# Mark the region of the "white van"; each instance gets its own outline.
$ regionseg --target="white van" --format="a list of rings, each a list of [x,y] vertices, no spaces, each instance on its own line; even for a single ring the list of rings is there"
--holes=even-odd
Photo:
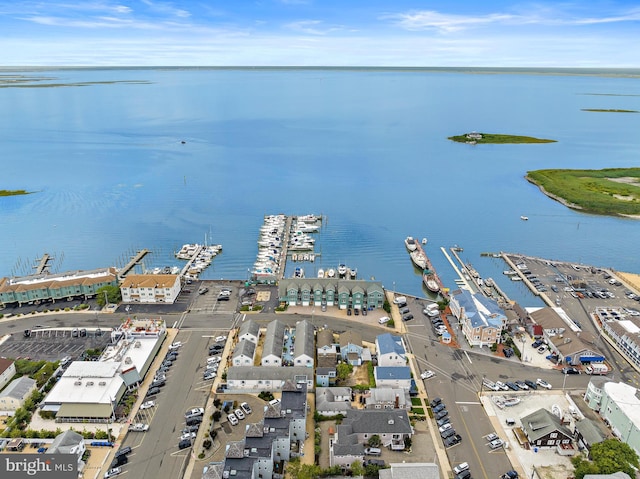
[[[382,453],[381,448],[369,447],[365,449],[364,454],[367,455],[376,456],[380,456]]]
[[[379,324],[385,324],[390,321],[390,318],[387,316],[383,316],[378,320]]]
[[[400,297],[397,297],[393,300],[394,304],[406,304],[407,300],[407,298],[403,296],[398,296]]]

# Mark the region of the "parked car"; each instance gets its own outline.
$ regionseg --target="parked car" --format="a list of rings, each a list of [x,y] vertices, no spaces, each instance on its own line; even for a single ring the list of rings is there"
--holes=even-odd
[[[443,409],[434,416],[436,420],[438,420],[448,416],[448,411],[445,409]]]
[[[537,390],[537,385],[536,383],[528,379],[524,381],[527,386],[531,389]]]
[[[513,382],[505,382],[506,386],[510,389],[514,391],[518,391],[521,389]]]
[[[182,431],[183,435],[185,433],[198,432],[200,425],[199,423],[197,424],[190,425],[185,427]]]
[[[406,297],[402,296],[398,296],[393,300],[394,304],[399,304],[406,303],[407,299]]]
[[[403,315],[403,320],[405,321],[409,321],[413,319],[415,317],[410,313]]]
[[[194,441],[198,433],[194,432],[187,432],[181,434],[180,439],[181,441],[186,440]]]
[[[105,474],[104,477],[106,479],[119,475],[122,471],[120,467],[110,468]]]
[[[445,409],[445,407],[446,407],[444,403],[441,403],[439,404],[433,408],[433,412],[434,414],[439,412]]]
[[[464,462],[459,464],[453,468],[453,472],[454,474],[458,474],[461,473],[461,472],[469,469],[469,464],[466,462]]]
[[[203,375],[203,380],[207,381],[215,379],[217,377],[217,373],[215,372],[205,372]]]
[[[189,410],[185,412],[185,418],[204,416],[204,408],[198,407]]]
[[[221,342],[225,342],[227,340],[227,336],[223,335],[222,335],[215,337],[215,341],[218,343]]]
[[[234,411],[235,416],[240,420],[244,420],[246,416],[242,410],[242,409],[239,408]]]
[[[180,440],[178,444],[178,448],[181,450],[186,448],[191,447],[192,444],[190,439],[183,439],[185,440]]]
[[[440,427],[450,422],[450,418],[447,416],[445,417],[443,417],[443,418],[436,421],[438,426]]]
[[[453,426],[449,423],[447,423],[439,427],[439,433],[442,433],[448,430],[453,428]]]
[[[380,448],[371,447],[367,447],[369,448],[365,448],[364,453],[366,455],[379,456],[383,453],[382,452]]]
[[[435,376],[435,373],[431,370],[426,370],[421,373],[421,379],[425,380]]]
[[[446,447],[450,447],[454,445],[459,444],[461,441],[461,437],[458,433],[454,435],[447,438],[443,441],[445,446]]]
[[[446,430],[440,434],[443,439],[447,439],[447,438],[452,436],[456,434],[455,430],[452,428],[447,430]]]
[[[153,387],[147,390],[146,397],[151,397],[156,395],[160,393],[160,388],[158,387]]]
[[[151,408],[155,406],[155,401],[154,401],[150,400],[152,401],[147,401],[142,404],[141,405],[139,409],[142,410]]]
[[[384,316],[380,318],[379,317],[378,323],[381,324],[385,324],[390,321],[390,318],[388,316]]]
[[[539,378],[535,380],[538,385],[547,389],[551,389],[553,387],[548,382],[542,379]]]
[[[149,426],[148,424],[140,423],[134,423],[136,424],[131,424],[128,429],[129,431],[134,432],[145,432],[149,430]]]
[[[527,384],[523,381],[519,380],[516,380],[515,383],[518,388],[522,390],[529,390],[529,388]]]
[[[438,397],[435,397],[430,403],[430,405],[432,408],[442,403],[442,399]]]
[[[240,423],[238,419],[235,415],[234,413],[231,413],[227,415],[227,419],[230,424],[234,426]]]
[[[240,404],[240,406],[245,414],[248,415],[252,413],[252,410],[248,403],[244,402]]]
[[[194,416],[186,419],[186,421],[185,421],[187,426],[191,426],[202,423],[203,417],[204,416]]]
[[[471,474],[469,470],[467,469],[455,474],[454,479],[471,479]]]
[[[500,439],[495,439],[489,443],[489,445],[491,449],[497,449],[503,446],[504,444],[502,440]]]
[[[580,374],[580,372],[577,368],[573,367],[566,367],[562,369],[563,374]]]

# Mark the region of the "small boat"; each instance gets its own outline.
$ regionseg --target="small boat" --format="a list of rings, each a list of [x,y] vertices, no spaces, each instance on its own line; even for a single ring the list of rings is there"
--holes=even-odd
[[[417,246],[416,240],[411,236],[407,236],[404,241],[406,249],[411,252],[416,250]]]
[[[331,278],[335,277],[335,270],[332,268],[330,268],[327,272],[327,277]]]
[[[514,397],[510,397],[512,398],[508,398],[503,401],[503,405],[506,407],[509,407],[514,406],[520,403],[520,398]]]
[[[421,245],[426,245],[427,243],[427,238],[425,237],[423,237],[421,243],[423,244]]]
[[[518,276],[511,276],[511,280],[514,281],[522,281],[522,278]]]
[[[529,218],[526,216],[522,215],[521,217],[520,215],[520,219],[524,221],[527,221]]]
[[[347,272],[347,268],[345,264],[340,264],[338,267],[338,272],[339,276],[344,278],[346,276]]]
[[[440,292],[440,287],[436,279],[435,274],[431,270],[425,269],[423,272],[423,282],[429,291],[436,293]]]
[[[504,276],[505,275],[512,276],[517,274],[517,272],[512,270],[507,270],[503,271]]]
[[[323,269],[321,268],[320,268],[317,273],[317,277],[319,278],[323,278],[325,277],[325,273]]]
[[[353,268],[355,269],[350,269],[350,270],[349,274],[351,279],[355,280],[357,276],[357,269]]]
[[[304,278],[304,269],[300,267],[296,267],[294,273],[294,277],[297,278]]]
[[[418,251],[417,250],[410,253],[410,257],[415,266],[420,269],[424,270],[427,266],[427,259],[425,254],[421,251],[422,250]]]

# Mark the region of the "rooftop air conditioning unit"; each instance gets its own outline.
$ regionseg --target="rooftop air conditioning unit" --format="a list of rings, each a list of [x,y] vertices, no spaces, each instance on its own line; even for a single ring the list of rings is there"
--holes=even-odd
[[[141,343],[140,341],[136,341],[134,345],[134,348],[139,348],[141,347]]]
[[[79,379],[78,381],[76,381],[75,380],[74,385],[78,386],[82,385],[82,383]]]
[[[86,384],[87,388],[89,386],[93,386],[94,384],[94,382],[92,381],[88,381]]]
[[[106,382],[104,381],[100,381],[99,384],[99,386],[106,386]]]
[[[131,364],[132,362],[131,358],[130,357],[126,357],[125,360],[125,364]]]

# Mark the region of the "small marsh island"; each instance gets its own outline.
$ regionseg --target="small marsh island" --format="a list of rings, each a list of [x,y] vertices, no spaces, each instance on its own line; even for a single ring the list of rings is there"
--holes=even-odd
[[[0,190],[0,197],[5,196],[26,195],[31,193],[25,190]]]
[[[551,143],[556,142],[556,140],[535,138],[536,137],[522,136],[516,135],[496,134],[472,132],[470,133],[448,137],[448,139],[457,142],[469,144],[510,144],[533,143]]]
[[[640,219],[640,168],[610,168],[598,170],[584,170],[552,169],[529,171],[525,178],[530,182],[538,186],[543,193],[570,208],[596,214],[631,217]]]

